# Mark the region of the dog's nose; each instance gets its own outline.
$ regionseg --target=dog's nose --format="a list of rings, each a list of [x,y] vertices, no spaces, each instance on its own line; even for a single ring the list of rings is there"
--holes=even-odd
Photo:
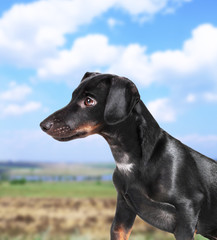
[[[42,130],[46,132],[50,130],[53,126],[53,122],[51,121],[44,121],[40,123],[40,126]]]

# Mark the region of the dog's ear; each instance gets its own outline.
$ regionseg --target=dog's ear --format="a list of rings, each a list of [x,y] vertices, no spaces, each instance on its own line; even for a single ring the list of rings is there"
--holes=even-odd
[[[109,93],[108,94],[104,112],[104,119],[107,124],[112,125],[116,124],[122,121],[123,121],[129,116],[137,102],[139,101],[140,97],[139,93],[134,83],[127,79],[122,77],[114,76],[111,80]]]
[[[90,77],[93,76],[99,75],[101,73],[95,72],[86,72],[83,77],[81,81],[81,82],[85,80],[85,79]]]

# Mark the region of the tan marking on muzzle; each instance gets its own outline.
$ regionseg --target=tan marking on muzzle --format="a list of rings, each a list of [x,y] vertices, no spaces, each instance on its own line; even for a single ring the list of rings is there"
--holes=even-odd
[[[76,131],[77,133],[82,132],[87,132],[88,135],[91,134],[98,132],[96,131],[100,126],[100,124],[94,125],[89,124],[85,124],[81,126],[76,129]]]

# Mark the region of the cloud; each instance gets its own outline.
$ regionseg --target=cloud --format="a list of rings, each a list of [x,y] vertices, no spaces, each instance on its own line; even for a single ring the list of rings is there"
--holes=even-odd
[[[186,98],[186,102],[190,103],[194,103],[197,99],[197,98],[196,94],[191,93],[189,94],[188,94]]]
[[[1,110],[1,115],[5,117],[6,116],[14,116],[23,115],[23,114],[37,110],[41,107],[41,103],[32,101],[27,103],[18,105],[19,104],[9,104],[4,106]]]
[[[126,11],[130,14],[136,18],[133,18],[142,22],[146,21],[152,18],[156,14],[161,12],[165,14],[174,13],[178,7],[180,7],[182,4],[186,2],[190,2],[191,0],[141,0],[132,1],[130,0],[117,0],[116,2],[117,6],[118,6]]]
[[[55,57],[59,54],[58,48],[65,46],[67,39],[66,35],[75,33],[81,26],[90,24],[93,20],[109,10],[113,8],[126,11],[131,16],[136,17],[142,21],[147,18],[149,18],[160,12],[164,11],[169,6],[175,9],[182,3],[187,2],[184,0],[137,0],[133,1],[129,0],[107,0],[103,1],[99,0],[46,0],[41,0],[25,4],[16,4],[9,10],[5,12],[0,20],[0,50],[1,54],[0,59],[0,63],[6,63],[24,67],[30,67],[34,68],[42,65],[44,59]]]
[[[45,78],[53,78],[57,77],[64,80],[61,76],[67,76],[68,79],[72,76],[80,77],[87,69],[92,71],[96,70],[104,72],[110,72],[126,76],[141,85],[146,86],[156,82],[173,86],[180,85],[181,80],[186,91],[186,85],[184,83],[188,84],[189,91],[193,90],[190,88],[204,83],[204,76],[211,85],[216,84],[217,71],[216,67],[217,63],[217,28],[209,24],[205,24],[199,26],[192,31],[192,37],[184,42],[181,49],[162,51],[157,51],[147,55],[147,47],[136,44],[130,44],[126,46],[116,45],[109,44],[109,40],[105,35],[97,34],[88,35],[84,37],[77,38],[69,50],[60,50],[56,57],[48,58],[43,62],[43,66],[38,68],[38,76]]]
[[[120,26],[124,24],[124,22],[113,18],[109,18],[107,21],[107,23],[110,28],[114,28],[114,27],[119,25]]]
[[[184,42],[182,49],[162,51],[157,51],[150,54],[146,54],[146,46],[134,45],[130,45],[126,47],[122,54],[110,68],[113,72],[121,73],[125,72],[127,75],[132,76],[140,83],[147,86],[154,82],[167,83],[171,83],[173,84],[182,79],[182,81],[186,79],[190,87],[196,81],[189,82],[189,77],[197,76],[197,84],[198,82],[198,73],[206,74],[207,79],[215,81],[217,75],[217,71],[216,67],[217,63],[217,28],[209,24],[205,24],[198,27],[192,31],[192,37]]]
[[[217,102],[217,93],[209,92],[204,93],[204,96],[203,96],[206,101],[209,102]]]
[[[61,79],[63,75],[68,77],[69,80],[71,75],[73,78],[78,77],[79,80],[83,74],[87,70],[94,69],[96,70],[108,66],[118,58],[121,51],[121,47],[109,45],[107,36],[96,34],[94,35],[87,35],[86,37],[78,38],[74,43],[70,50],[64,50],[60,51],[57,57],[52,59],[47,59],[44,63],[43,67],[38,69],[38,76],[42,78],[57,78]]]
[[[27,101],[26,99],[32,92],[32,88],[26,85],[19,85],[15,82],[11,82],[9,85],[9,89],[2,92],[0,92],[0,101],[1,99],[0,106],[0,118],[10,116],[16,116],[35,111],[41,108],[41,103],[40,103],[36,101]]]
[[[176,119],[176,112],[172,106],[169,99],[167,98],[160,98],[162,99],[157,99],[148,103],[147,102],[147,107],[156,120],[160,122],[174,122]]]
[[[212,90],[217,88],[217,71],[216,67],[217,63],[217,47],[215,43],[217,42],[217,28],[209,24],[205,24],[199,26],[192,31],[192,36],[184,42],[181,49],[154,52],[148,55],[146,51],[147,47],[136,44],[130,44],[126,46],[116,45],[109,44],[109,40],[105,35],[97,34],[89,35],[76,39],[70,50],[64,50],[60,51],[58,57],[45,60],[43,67],[39,68],[38,75],[40,78],[55,79],[60,79],[60,81],[66,81],[71,84],[77,84],[83,74],[86,70],[93,71],[108,72],[128,77],[141,87],[146,87],[155,83],[166,86],[171,92],[171,96],[168,98],[157,99],[149,103],[148,106],[156,119],[161,122],[174,122],[179,111],[182,115],[186,110],[186,104],[192,104],[198,102],[217,102],[217,94]],[[207,82],[204,88],[204,81]]]
[[[145,54],[146,48],[145,46],[141,46],[138,44],[131,44],[121,49],[119,56],[115,60],[115,61],[111,63],[110,67],[108,68],[108,72],[112,72],[120,75],[124,75],[133,80],[140,83],[145,86],[146,86],[150,85],[153,81],[152,77],[149,75],[152,74],[151,70],[149,67],[149,56]]]
[[[0,61],[8,60],[19,66],[20,65],[27,67],[32,66],[34,67],[41,63],[40,61],[49,56],[54,56],[58,52],[57,48],[64,45],[66,41],[65,34],[74,33],[81,25],[90,23],[94,17],[98,16],[104,12],[114,4],[112,0],[107,1],[91,0],[92,1],[84,0],[61,0],[63,1],[55,0],[50,0],[46,1],[42,0],[26,4],[15,4],[9,11],[5,12],[3,16],[0,20],[0,48],[1,54]]]
[[[7,101],[20,101],[26,98],[32,91],[32,90],[29,86],[25,85],[18,85],[14,82],[12,82],[11,81],[9,90],[3,91],[5,92],[0,93],[0,100]]]
[[[199,102],[203,101],[201,102],[212,103],[217,103],[217,92],[211,91],[209,92],[195,93],[191,93],[187,95],[186,100],[186,102],[191,103]]]
[[[143,16],[149,16],[155,14],[165,8],[170,2],[174,2],[175,1],[161,0],[154,0],[156,1],[150,0],[138,0],[135,2],[130,1],[132,0],[120,0],[115,2],[122,8],[128,12],[132,15],[138,15],[143,14]]]
[[[126,76],[129,78],[146,86],[151,84],[153,80],[150,75],[152,74],[148,61],[149,61],[149,57],[143,52],[147,49],[137,44],[131,44],[125,47],[120,45],[118,46],[109,44],[109,39],[105,35],[99,34],[92,34],[76,39],[70,50],[64,50],[60,51],[57,57],[48,59],[45,60],[43,66],[38,69],[37,73],[40,78],[49,79],[58,79],[63,81],[72,82],[77,78],[80,79],[84,72],[88,69],[88,71],[97,71],[113,73]],[[73,76],[73,80],[71,80],[71,76]]]

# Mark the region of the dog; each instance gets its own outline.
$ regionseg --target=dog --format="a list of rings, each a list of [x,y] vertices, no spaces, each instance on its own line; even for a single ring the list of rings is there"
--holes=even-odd
[[[174,234],[176,240],[193,240],[196,233],[200,234],[212,240],[217,240],[217,162],[192,149],[170,135],[159,126],[140,98],[138,90],[132,81],[126,78],[111,74],[104,74],[87,72],[83,77],[80,84],[72,94],[72,98],[68,105],[52,114],[40,123],[41,129],[58,141],[67,141],[88,136],[92,134],[99,134],[108,142],[116,163],[116,167],[113,174],[113,180],[117,193],[117,203],[115,216],[111,228],[111,240],[125,240],[129,238],[136,215],[155,227]]]

